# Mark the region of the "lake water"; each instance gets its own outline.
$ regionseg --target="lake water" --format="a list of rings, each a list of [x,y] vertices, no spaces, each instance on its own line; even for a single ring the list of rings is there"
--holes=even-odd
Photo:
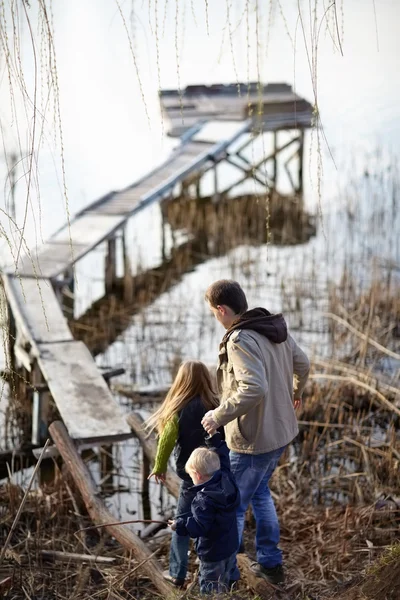
[[[291,83],[298,94],[313,102],[316,94],[323,127],[320,137],[322,164],[321,170],[316,132],[308,133],[305,166],[305,201],[308,209],[322,214],[317,235],[307,244],[295,247],[238,247],[225,257],[205,262],[133,320],[130,329],[97,360],[100,366],[125,366],[127,373],[123,380],[143,385],[168,383],[175,358],[195,357],[213,365],[220,331],[210,317],[202,299],[208,283],[222,276],[240,279],[252,305],[261,304],[276,312],[283,308],[298,339],[311,354],[326,329],[323,317],[329,280],[338,280],[345,266],[366,285],[371,275],[371,263],[400,262],[398,200],[392,189],[398,183],[396,166],[400,148],[400,80],[398,74],[400,4],[389,0],[337,2],[337,24],[332,10],[323,19],[323,5],[295,0],[257,4],[240,0],[228,4],[223,2],[129,2],[122,4],[123,20],[117,5],[106,0],[71,1],[53,6],[54,41],[56,49],[64,166],[61,157],[59,128],[53,124],[53,101],[46,107],[46,51],[34,6],[28,10],[36,45],[37,105],[46,112],[41,139],[36,130],[33,178],[29,182],[29,149],[32,144],[32,107],[35,71],[28,26],[22,12],[20,16],[21,62],[29,97],[24,97],[15,76],[20,61],[13,63],[11,96],[5,65],[2,61],[0,97],[3,152],[0,156],[1,209],[9,211],[10,198],[4,153],[15,151],[23,157],[17,168],[16,223],[22,229],[27,208],[24,236],[29,248],[40,242],[65,223],[67,210],[63,186],[64,171],[70,215],[111,190],[127,186],[165,158],[177,142],[164,135],[169,124],[161,118],[156,89],[203,83],[261,80],[265,83],[279,81]],[[131,236],[136,243],[135,266],[149,264],[159,253],[160,218],[156,206],[143,213],[134,224]],[[78,264],[78,310],[82,311],[101,289],[102,249]],[[14,253],[19,241],[15,226],[1,212],[0,265],[10,261],[10,243]],[[128,471],[137,463],[135,442],[120,446],[121,462]],[[131,494],[118,496],[121,516],[127,517]],[[301,323],[291,301],[297,292],[305,316]],[[323,303],[316,306],[313,299],[318,291]],[[11,18],[7,12],[10,44],[12,39]],[[299,289],[302,280],[310,282],[308,289]],[[139,69],[139,85],[132,50]],[[317,74],[311,75],[317,58]]]

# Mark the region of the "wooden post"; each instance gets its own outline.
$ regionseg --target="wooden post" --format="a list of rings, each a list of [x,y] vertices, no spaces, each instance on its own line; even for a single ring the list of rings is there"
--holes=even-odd
[[[133,300],[134,291],[133,284],[133,279],[131,265],[127,248],[126,239],[126,229],[124,228],[122,232],[121,242],[122,246],[122,250],[124,271],[123,280],[124,278],[123,288],[124,302],[127,304],[131,304]]]
[[[214,179],[214,194],[212,198],[212,203],[215,204],[219,201],[218,184],[218,179],[217,166],[215,163],[213,171]]]
[[[113,447],[114,446],[110,445],[100,447],[100,464],[101,484],[102,492],[106,494],[112,492],[113,492],[114,484],[113,469],[114,471],[113,452]]]
[[[166,229],[167,221],[164,208],[165,206],[164,202],[160,202],[161,220],[161,252],[162,262],[166,261],[166,237],[165,233]]]
[[[299,162],[298,169],[298,183],[297,192],[301,209],[303,204],[303,174],[304,152],[304,131],[302,128],[300,131],[299,141],[298,158]]]
[[[72,265],[64,274],[64,284],[62,290],[62,307],[63,313],[67,320],[72,320],[74,317],[74,307],[75,295],[74,297],[75,290],[74,269]]]
[[[106,293],[111,293],[114,287],[116,279],[116,237],[107,240],[108,250],[105,263],[105,287]]]
[[[148,457],[143,452],[142,469],[142,492],[141,490],[142,497],[143,515],[143,519],[147,520],[151,520],[151,509],[149,489],[149,482],[148,478],[150,474],[150,463]]]
[[[196,198],[198,201],[201,197],[201,185],[200,176],[197,180],[196,185]]]
[[[175,597],[174,590],[163,578],[159,563],[152,557],[150,551],[137,535],[124,525],[115,525],[115,519],[98,496],[96,485],[91,474],[81,458],[63,423],[56,421],[50,425],[49,430],[53,440],[59,451],[81,494],[89,514],[95,523],[99,525],[106,525],[107,532],[121,543],[128,551],[132,551],[137,561],[141,563],[141,569],[165,598]]]
[[[278,176],[277,167],[277,159],[278,137],[278,132],[274,130],[273,135],[273,153],[274,151],[273,158],[273,174],[272,178],[274,187],[274,190],[276,190]]]

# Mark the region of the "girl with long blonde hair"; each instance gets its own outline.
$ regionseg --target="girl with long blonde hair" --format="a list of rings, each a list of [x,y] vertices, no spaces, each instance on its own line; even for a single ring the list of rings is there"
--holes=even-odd
[[[174,449],[177,474],[182,480],[177,506],[177,515],[182,516],[190,511],[191,504],[195,494],[191,490],[193,483],[190,477],[185,471],[185,465],[190,455],[196,448],[204,445],[204,438],[208,435],[202,426],[201,421],[206,412],[215,408],[219,405],[219,399],[214,387],[208,367],[199,361],[185,361],[180,366],[175,379],[166,397],[161,406],[145,423],[146,428],[150,433],[155,430],[158,435],[157,453],[153,470],[149,477],[154,477],[157,483],[164,483],[166,475],[169,457]],[[183,587],[186,579],[190,536],[179,536],[173,531],[172,536],[170,554],[169,571],[164,572],[164,577],[178,587]]]

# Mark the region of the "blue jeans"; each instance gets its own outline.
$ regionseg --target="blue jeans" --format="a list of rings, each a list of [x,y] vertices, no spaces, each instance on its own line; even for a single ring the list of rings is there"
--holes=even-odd
[[[241,540],[243,535],[245,513],[250,502],[251,503],[256,523],[256,542],[257,562],[266,568],[270,568],[282,563],[282,554],[278,546],[280,538],[280,529],[276,511],[269,487],[269,481],[286,446],[264,454],[254,455],[230,452],[231,471],[235,477],[241,496],[241,503],[237,512],[237,517],[239,540]],[[236,563],[231,574],[231,580],[238,580],[240,576]]]
[[[188,553],[190,540],[190,536],[180,536],[173,530],[171,540],[169,564],[169,574],[173,577],[179,579],[186,579],[188,560]],[[179,496],[176,509],[176,516],[184,516],[186,513],[188,518],[191,514],[191,505],[195,495],[195,493],[189,491],[188,488],[192,487],[193,483],[183,480],[181,484]]]
[[[235,565],[236,559],[236,553],[234,553],[229,557],[221,561],[207,562],[200,559],[199,579],[200,591],[201,594],[210,594],[215,592],[222,593],[230,592],[229,591],[230,574]]]

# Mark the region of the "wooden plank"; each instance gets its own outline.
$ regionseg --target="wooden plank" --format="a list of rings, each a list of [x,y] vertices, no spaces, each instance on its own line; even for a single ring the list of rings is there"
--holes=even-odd
[[[137,182],[136,186],[108,195],[101,203],[97,201],[71,221],[70,226],[66,226],[56,232],[49,242],[43,245],[32,259],[28,256],[23,257],[19,266],[19,273],[26,277],[54,278],[67,269],[104,240],[110,237],[132,215],[166,194],[175,184],[201,168],[209,161],[210,156],[216,156],[244,131],[249,129],[252,121],[242,121],[235,133],[229,138],[217,143],[197,143],[189,141],[173,152],[165,163]]]
[[[47,242],[36,251],[32,249],[31,256],[23,255],[18,264],[18,274],[25,277],[51,278],[61,273],[81,255],[85,250],[87,246],[80,244],[75,244],[72,249],[69,243],[61,244],[60,243],[54,244]],[[11,274],[16,274],[16,268],[10,268],[6,271]]]
[[[113,397],[104,379],[101,375],[89,351],[83,342],[76,341],[62,343],[44,344],[39,345],[40,354],[38,360],[39,366],[45,378],[53,398],[71,437],[84,441],[99,441],[106,437],[114,437],[116,441],[130,437],[130,429],[119,406]]]
[[[42,343],[60,342],[74,339],[72,335],[52,287],[51,282],[47,279],[20,278],[7,275],[3,275],[4,286],[11,309],[16,322],[17,328],[27,340]]]
[[[50,243],[69,243],[72,239],[72,245],[84,243],[85,246],[91,249],[110,235],[117,228],[124,222],[123,218],[116,216],[99,215],[94,212],[87,211],[78,218],[71,221],[70,226],[67,225],[50,238]]]

